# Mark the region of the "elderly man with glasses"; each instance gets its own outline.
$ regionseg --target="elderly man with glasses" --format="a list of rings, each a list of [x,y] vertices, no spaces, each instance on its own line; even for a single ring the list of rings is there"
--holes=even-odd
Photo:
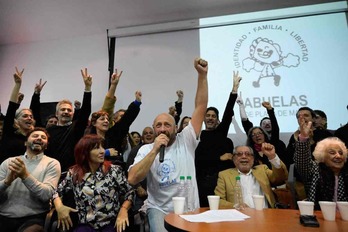
[[[272,169],[270,169],[264,164],[254,166],[254,158],[253,149],[248,146],[237,146],[233,153],[233,161],[236,168],[233,168],[222,171],[219,174],[217,185],[215,189],[215,194],[220,196],[220,208],[233,208],[234,202],[234,187],[236,183],[236,177],[239,176],[241,181],[243,196],[243,200],[247,207],[254,208],[254,204],[252,199],[252,195],[265,195],[265,208],[274,208],[276,201],[272,191],[272,186],[275,186],[285,182],[288,176],[288,172],[286,166],[279,158],[275,152],[275,149],[273,145],[268,143],[262,143],[262,153],[267,156],[272,165]]]

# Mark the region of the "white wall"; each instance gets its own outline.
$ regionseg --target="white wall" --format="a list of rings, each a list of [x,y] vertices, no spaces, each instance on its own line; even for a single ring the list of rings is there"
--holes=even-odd
[[[115,109],[126,108],[135,98],[134,94],[137,89],[143,92],[143,99],[140,114],[130,129],[140,131],[146,126],[151,125],[155,116],[162,112],[168,112],[168,108],[177,100],[176,90],[182,89],[184,93],[183,115],[191,115],[193,110],[197,79],[197,74],[193,66],[193,61],[199,54],[198,32],[189,31],[184,32],[168,33],[118,39],[116,43],[115,68],[124,71],[116,92],[117,100]],[[92,112],[100,108],[108,87],[108,55],[106,34],[86,37],[80,37],[62,40],[7,46],[0,47],[0,101],[3,113],[5,114],[12,88],[14,84],[13,75],[16,66],[20,68],[25,68],[21,91],[26,95],[21,107],[29,107],[31,96],[34,90],[35,83],[41,78],[47,83],[41,94],[41,102],[47,102],[58,101],[64,98],[72,100],[82,100],[84,84],[81,76],[80,69],[86,67],[93,76],[92,97]]]
[[[95,110],[102,104],[102,100],[107,90],[108,84],[108,73],[107,69],[108,59],[107,44],[106,35],[97,35],[87,37],[80,37],[63,40],[49,41],[37,43],[21,44],[0,47],[0,76],[1,84],[0,101],[3,113],[5,113],[14,83],[13,76],[16,66],[20,69],[24,68],[23,81],[21,91],[25,96],[21,106],[24,107],[29,107],[31,97],[33,93],[35,85],[40,79],[47,82],[41,94],[41,102],[47,102],[58,101],[64,98],[72,100],[82,100],[84,85],[80,70],[86,66],[93,77],[93,84],[92,88],[93,94],[93,110]]]
[[[152,125],[154,117],[158,114],[164,112],[168,112],[168,108],[177,100],[176,90],[180,89],[184,91],[183,111],[182,116],[189,115],[191,117],[194,105],[194,98],[197,84],[197,74],[194,68],[193,63],[194,58],[199,56],[199,44],[198,31],[183,31],[181,32],[176,32],[124,38],[117,39],[116,43],[115,66],[122,68],[124,72],[119,85],[117,108],[127,106],[134,98],[134,94],[137,89],[141,90],[143,94],[143,102],[140,113],[137,119],[133,124],[132,128],[141,131],[146,125]]]

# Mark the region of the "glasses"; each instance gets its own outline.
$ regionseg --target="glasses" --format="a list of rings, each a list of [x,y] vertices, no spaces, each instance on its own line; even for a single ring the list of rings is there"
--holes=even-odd
[[[257,135],[263,135],[263,133],[262,132],[258,132],[251,135],[252,138],[259,136]]]
[[[244,151],[246,152],[238,152],[234,154],[238,157],[242,157],[244,155],[247,157],[251,157],[254,155],[248,151]]]

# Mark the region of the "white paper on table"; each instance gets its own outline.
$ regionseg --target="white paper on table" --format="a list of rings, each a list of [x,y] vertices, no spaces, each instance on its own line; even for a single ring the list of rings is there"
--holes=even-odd
[[[188,221],[193,222],[204,222],[209,223],[227,221],[242,221],[246,219],[250,218],[250,216],[244,214],[234,209],[230,209],[226,210],[209,210],[205,212],[199,214],[187,215],[179,215],[179,216]]]

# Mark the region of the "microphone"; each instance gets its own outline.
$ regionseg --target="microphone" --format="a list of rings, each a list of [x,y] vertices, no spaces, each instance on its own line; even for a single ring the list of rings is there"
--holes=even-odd
[[[165,145],[161,145],[160,148],[160,155],[159,160],[161,163],[165,160],[164,159]]]

